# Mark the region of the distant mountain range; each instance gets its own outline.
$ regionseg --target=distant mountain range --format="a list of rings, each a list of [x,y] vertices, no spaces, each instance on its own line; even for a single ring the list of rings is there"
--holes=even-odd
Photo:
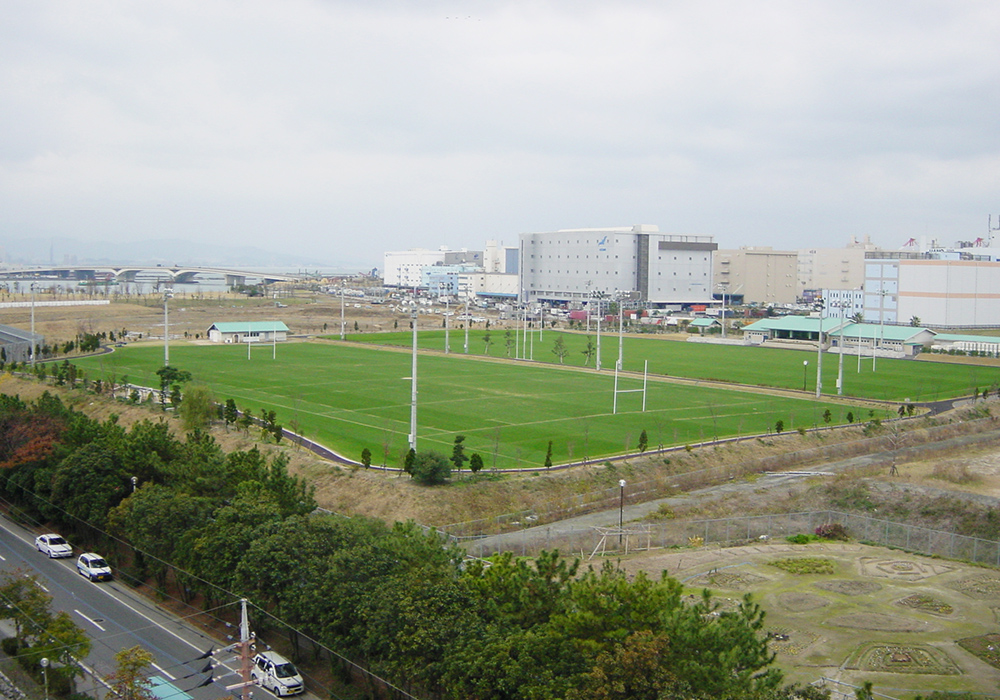
[[[320,260],[305,254],[280,253],[251,246],[232,246],[172,239],[151,240],[138,242],[87,242],[65,238],[40,238],[4,241],[0,250],[4,263],[30,265],[70,265],[97,264],[104,265],[147,264],[270,268],[337,268],[344,267],[364,269],[366,264],[343,261]]]

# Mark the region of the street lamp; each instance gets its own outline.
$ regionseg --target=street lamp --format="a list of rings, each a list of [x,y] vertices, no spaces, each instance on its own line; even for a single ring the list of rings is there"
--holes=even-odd
[[[624,495],[624,489],[627,482],[623,479],[619,481],[620,491],[620,506],[619,529],[619,549],[622,545],[623,533],[623,517]]]
[[[168,302],[175,295],[172,289],[165,290],[163,295],[164,313],[164,366],[169,366],[169,333],[168,310]]]
[[[43,658],[39,661],[41,666],[44,680],[44,699],[48,700],[49,696],[48,687],[48,680],[47,671],[50,662],[48,658]]]
[[[807,385],[807,369],[809,364],[808,360],[804,360],[803,363],[804,372],[803,377],[803,391],[806,391]]]

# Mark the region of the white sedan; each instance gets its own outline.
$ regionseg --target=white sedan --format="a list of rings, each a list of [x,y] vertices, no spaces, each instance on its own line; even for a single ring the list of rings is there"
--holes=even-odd
[[[38,551],[46,554],[51,558],[60,558],[71,557],[73,553],[72,547],[58,534],[51,533],[38,536],[35,540],[35,546]]]

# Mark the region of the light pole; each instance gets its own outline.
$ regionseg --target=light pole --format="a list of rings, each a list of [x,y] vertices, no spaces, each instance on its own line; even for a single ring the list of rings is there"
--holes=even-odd
[[[887,292],[883,286],[879,291],[880,297],[879,317],[880,325],[880,329],[878,343],[878,348],[881,349],[884,337],[885,298],[887,294]],[[875,372],[876,364],[876,347],[873,340],[873,373]]]
[[[722,323],[721,338],[726,339],[726,293],[727,285],[717,285],[722,291],[721,319]]]
[[[444,316],[445,341],[444,350],[445,354],[448,354],[450,351],[449,330],[449,302],[447,297],[445,297],[445,306],[446,308]]]
[[[817,353],[817,367],[816,394],[817,399],[821,398],[822,386],[822,364],[823,342],[823,304],[822,300],[818,304],[820,312]]]
[[[840,308],[840,323],[838,347],[838,367],[837,390],[838,395],[843,395],[843,345],[844,333],[843,335],[845,321],[844,318],[844,310],[848,302],[842,299],[834,304]]]
[[[626,481],[623,479],[619,481],[620,493],[620,503],[619,526],[619,549],[622,545],[623,535],[623,518],[624,496],[624,489],[626,485]]]
[[[168,311],[168,304],[170,299],[173,298],[174,294],[172,289],[165,290],[163,295],[164,313],[164,366],[169,366],[169,334]]]
[[[808,360],[804,360],[803,363],[804,372],[803,377],[803,391],[806,391],[807,387],[807,369],[809,364]]]
[[[621,298],[619,298],[618,303],[619,329],[619,350],[616,368],[620,372],[623,368],[623,319],[624,315],[623,306],[623,302]]]
[[[340,325],[340,340],[345,340],[346,325],[345,322],[345,295],[344,282],[342,279],[341,284],[341,290],[340,299],[341,303],[340,314],[341,318]]]
[[[36,358],[35,320],[35,295],[36,285],[33,281],[30,285],[31,299],[31,326],[30,330],[31,334],[30,347],[30,363],[33,368],[35,366]]]
[[[48,700],[49,696],[48,687],[48,682],[47,671],[50,662],[48,658],[43,658],[39,661],[41,666],[44,680],[44,700]]]
[[[411,384],[411,413],[409,443],[410,448],[415,452],[417,444],[417,348],[418,344],[417,327],[417,310],[414,306],[412,317],[412,339]]]
[[[464,353],[468,355],[469,337],[469,328],[471,321],[468,310],[468,299],[466,296],[465,305],[465,321],[464,330],[465,330],[464,337]]]

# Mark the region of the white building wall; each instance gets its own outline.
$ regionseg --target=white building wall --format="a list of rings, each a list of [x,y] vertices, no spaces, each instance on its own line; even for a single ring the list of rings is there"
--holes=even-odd
[[[900,260],[899,265],[899,317],[903,323],[915,316],[921,319],[921,325],[934,325],[948,327],[1000,326],[1000,263],[987,261],[949,260]]]
[[[823,307],[822,314],[823,318],[841,318],[848,320],[857,313],[864,314],[865,298],[864,290],[858,289],[823,289],[822,293]]]
[[[709,303],[711,299],[712,256],[716,246],[710,236],[688,236],[659,233],[655,226],[642,225],[633,227],[564,230],[545,233],[522,234],[519,267],[522,300],[586,301],[594,293],[607,295],[634,292],[654,303],[683,302]]]
[[[383,277],[385,286],[392,287],[418,287],[421,283],[421,275],[424,267],[444,263],[446,252],[441,250],[412,249],[405,251],[389,251],[384,253]]]

